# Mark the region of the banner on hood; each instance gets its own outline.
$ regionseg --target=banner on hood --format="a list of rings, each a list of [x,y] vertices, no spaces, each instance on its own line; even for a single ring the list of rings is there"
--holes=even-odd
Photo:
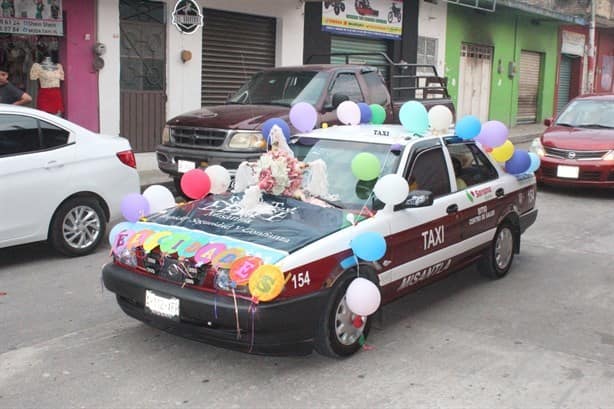
[[[264,195],[264,202],[271,205],[271,212],[254,216],[242,214],[241,195],[210,195],[204,199],[179,206],[165,213],[148,217],[149,222],[165,225],[181,227],[204,232],[208,234],[287,252],[291,252],[350,225],[344,212],[338,209],[318,206],[287,197]]]
[[[0,32],[21,35],[38,35],[59,36],[63,36],[62,4],[62,0],[0,0]]]

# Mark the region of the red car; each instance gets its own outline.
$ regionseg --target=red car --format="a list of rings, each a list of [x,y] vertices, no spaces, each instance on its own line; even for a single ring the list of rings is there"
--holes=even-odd
[[[614,94],[584,95],[573,99],[555,120],[549,119],[543,121],[548,127],[541,137],[533,141],[532,150],[540,156],[541,165],[536,174],[538,181],[546,184],[572,186],[614,187]]]

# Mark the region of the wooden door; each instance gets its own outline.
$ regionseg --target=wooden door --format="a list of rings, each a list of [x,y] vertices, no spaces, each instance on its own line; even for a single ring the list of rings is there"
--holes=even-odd
[[[489,110],[491,77],[493,48],[489,46],[476,45],[464,43],[461,50],[459,80],[459,90],[457,106],[457,118],[461,118],[466,115],[473,115],[479,118],[483,122],[488,120]]]

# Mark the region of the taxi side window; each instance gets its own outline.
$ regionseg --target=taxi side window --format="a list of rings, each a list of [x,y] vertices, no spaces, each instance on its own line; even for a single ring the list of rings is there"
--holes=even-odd
[[[451,192],[449,177],[448,171],[443,153],[441,147],[437,147],[425,151],[418,154],[410,171],[408,181],[411,190],[424,190],[431,191],[435,198],[442,196]]]
[[[485,155],[478,147],[473,144],[458,143],[448,145],[448,149],[451,156],[458,187],[460,189],[492,180],[496,179],[498,175],[496,170],[488,160]]]

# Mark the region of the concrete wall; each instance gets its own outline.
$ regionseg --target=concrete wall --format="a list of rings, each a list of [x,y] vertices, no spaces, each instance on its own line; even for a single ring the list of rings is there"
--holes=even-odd
[[[438,38],[437,63],[436,67],[440,76],[445,76],[446,37],[447,13],[447,2],[439,2],[438,4],[428,3],[423,0],[420,0],[419,6],[418,27],[418,35],[423,37]]]
[[[449,78],[449,90],[455,102],[458,96],[458,85],[461,44],[465,42],[476,44],[494,46],[494,52],[491,77],[491,87],[489,109],[489,119],[501,121],[509,126],[516,125],[519,75],[510,78],[507,71],[508,63],[512,61],[519,65],[520,54],[523,50],[543,53],[540,93],[538,97],[538,122],[552,115],[554,107],[554,96],[558,54],[558,24],[541,21],[537,25],[528,17],[509,9],[499,8],[495,13],[477,12],[467,8],[449,5],[448,9],[446,51],[446,74]],[[502,70],[498,72],[499,60]]]
[[[166,112],[168,118],[187,111],[199,108],[201,104],[202,30],[191,35],[181,34],[170,22],[170,15],[175,4],[175,0],[166,0],[168,20],[167,27],[167,101]],[[303,45],[303,5],[297,1],[281,0],[200,0],[199,4],[203,7],[277,18],[277,34],[276,65],[296,65],[302,63]],[[102,132],[114,134],[119,133],[120,115],[119,109],[120,93],[120,48],[119,11],[118,0],[98,0],[98,40],[106,44],[105,67],[99,74],[100,100],[100,120]],[[192,59],[186,63],[181,62],[180,54],[182,50],[192,51]]]

